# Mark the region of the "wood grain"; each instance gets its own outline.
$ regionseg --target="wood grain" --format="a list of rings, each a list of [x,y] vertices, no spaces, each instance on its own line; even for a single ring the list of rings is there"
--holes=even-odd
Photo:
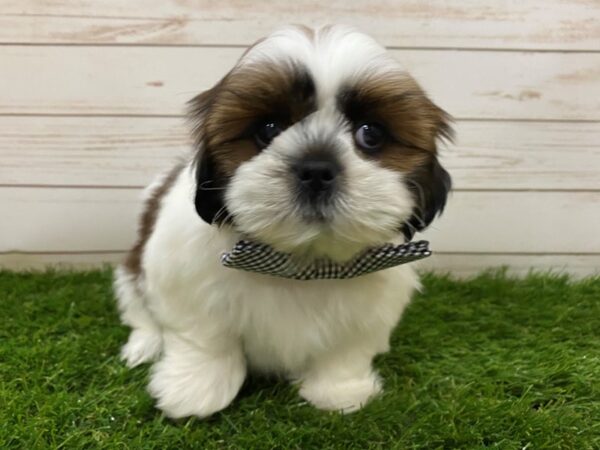
[[[432,242],[432,248],[439,252],[519,253],[600,253],[600,237],[598,233],[600,192],[463,192],[456,192],[451,198],[445,214],[424,236]],[[6,212],[0,222],[0,252],[20,251],[33,252],[62,252],[117,251],[126,249],[134,242],[137,217],[140,206],[140,191],[129,189],[10,188],[0,188],[0,202]]]
[[[547,190],[600,190],[600,123],[582,123],[505,122],[460,122],[456,123],[456,137],[455,144],[441,151],[443,162],[449,169],[453,177],[454,184],[457,189],[497,189],[501,190],[522,189]]]
[[[125,253],[119,252],[84,253],[0,253],[0,268],[5,269],[21,271],[28,270],[45,270],[50,267],[59,269],[74,270],[79,270],[100,268],[107,265],[113,266],[119,263],[123,260]]]
[[[467,277],[489,266],[510,265],[510,272],[523,276],[531,267],[566,271],[577,276],[598,274],[600,263],[600,43],[600,2],[596,0],[464,0],[456,3],[445,0],[334,0],[328,1],[246,0],[108,0],[102,1],[4,0],[0,9],[0,202],[0,266],[21,269],[60,263],[70,267],[93,267],[118,261],[133,240],[141,192],[139,188],[190,147],[182,117],[186,100],[217,82],[231,67],[247,45],[285,23],[346,23],[358,26],[386,45],[443,108],[457,118],[457,143],[443,149],[442,159],[451,172],[457,189],[443,217],[425,234],[437,253],[422,266]]]
[[[2,117],[0,121],[0,185],[93,186],[143,187],[150,182],[153,176],[171,165],[180,154],[187,154],[191,148],[183,118],[125,117]],[[490,122],[456,122],[456,144],[443,149],[441,158],[453,176],[455,189],[471,189],[600,190],[600,123]]]
[[[0,14],[0,42],[16,43],[143,44],[182,45],[213,44],[246,45],[285,23],[321,24],[326,23],[345,23],[357,26],[372,34],[388,46],[406,47],[559,49],[564,50],[600,50],[600,4],[594,0],[504,0],[465,0],[458,2],[439,0],[377,0],[366,2],[358,0],[306,0],[290,2],[286,0],[228,1],[199,0],[192,2],[173,0],[106,0],[102,1],[84,0],[73,2],[4,0]]]
[[[183,113],[185,102],[199,92],[211,86],[230,69],[244,49],[238,48],[67,47],[3,46],[0,50],[3,78],[0,88],[0,114],[179,115]],[[600,120],[600,53],[541,53],[417,50],[394,50],[394,54],[421,83],[437,103],[457,118],[495,119]]]
[[[433,271],[441,274],[450,272],[457,277],[471,277],[481,272],[482,268],[492,268],[507,267],[509,275],[524,276],[533,270],[537,272],[567,273],[577,278],[596,275],[600,275],[600,255],[587,255],[569,254],[551,255],[495,254],[455,254],[451,253],[443,254],[437,253],[422,262],[414,263],[421,271]],[[124,252],[109,252],[105,253],[10,253],[0,254],[0,268],[15,270],[44,270],[50,267],[78,270],[103,267],[108,264],[113,266],[121,262],[124,257]]]
[[[519,254],[480,254],[438,253],[420,263],[420,270],[431,270],[438,273],[449,273],[457,277],[471,277],[478,274],[485,268],[506,268],[508,273],[515,276],[524,276],[533,271],[539,273],[551,272],[561,274],[568,274],[577,278],[600,275],[600,255],[566,254],[529,255]]]
[[[156,174],[171,166],[178,157],[189,152],[191,145],[184,119],[180,118],[126,117],[1,117],[0,122],[0,152],[2,159],[0,166],[0,185],[33,185],[86,187],[95,186],[143,187],[149,183]]]
[[[451,197],[443,216],[424,233],[424,238],[431,241],[434,249],[444,252],[517,253],[600,253],[600,235],[597,231],[600,224],[600,192],[455,192]]]
[[[141,209],[141,190],[117,189],[25,188],[0,188],[0,202],[5,212],[0,220],[0,252],[25,251],[59,252],[88,251],[122,251],[130,246],[135,236],[137,217]]]

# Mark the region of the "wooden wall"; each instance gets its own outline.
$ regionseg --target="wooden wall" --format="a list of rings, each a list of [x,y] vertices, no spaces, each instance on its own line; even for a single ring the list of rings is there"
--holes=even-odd
[[[133,241],[141,188],[189,144],[182,115],[185,102],[196,93],[213,85],[238,58],[245,46],[281,24],[341,22],[359,26],[389,47],[439,104],[456,118],[457,143],[443,150],[443,157],[455,181],[455,190],[444,217],[426,234],[437,253],[428,266],[467,275],[490,266],[509,265],[514,272],[525,273],[529,267],[563,269],[580,276],[600,271],[600,0],[373,0],[294,0],[217,1],[147,0],[1,0],[0,15],[0,265],[19,269],[63,262],[80,267],[118,261]]]

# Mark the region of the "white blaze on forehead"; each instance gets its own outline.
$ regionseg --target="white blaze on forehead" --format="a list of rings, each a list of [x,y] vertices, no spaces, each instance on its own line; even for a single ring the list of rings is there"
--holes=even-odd
[[[397,70],[401,68],[399,64],[387,54],[386,50],[372,38],[350,27],[339,25],[318,28],[313,34],[299,27],[289,27],[278,30],[251,48],[240,63],[241,66],[250,63],[264,63],[283,64],[294,63],[306,68],[313,78],[317,91],[319,105],[325,105],[334,100],[340,88],[346,84],[354,82],[365,76],[392,69]]]
[[[329,105],[310,114],[300,121],[292,125],[274,139],[273,143],[264,152],[268,153],[271,152],[284,157],[289,157],[296,158],[302,156],[306,151],[322,149],[322,145],[330,145],[333,147],[326,150],[331,151],[340,151],[346,148],[350,151],[352,146],[349,133],[344,133],[344,129],[345,123],[342,114],[333,107]]]

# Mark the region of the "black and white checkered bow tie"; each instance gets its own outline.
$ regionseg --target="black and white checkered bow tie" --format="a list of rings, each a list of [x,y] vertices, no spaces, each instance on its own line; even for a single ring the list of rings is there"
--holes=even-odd
[[[298,264],[291,254],[280,252],[267,245],[245,240],[240,240],[231,251],[223,253],[221,257],[221,263],[226,267],[292,279],[301,280],[334,279],[348,279],[407,263],[427,257],[431,255],[427,241],[410,242],[399,245],[387,244],[369,249],[355,257],[347,263],[341,264],[325,258],[318,259],[308,264]]]

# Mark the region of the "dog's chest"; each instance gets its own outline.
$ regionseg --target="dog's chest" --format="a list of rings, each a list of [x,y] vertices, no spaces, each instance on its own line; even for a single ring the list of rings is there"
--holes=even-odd
[[[236,311],[238,331],[250,366],[263,371],[293,373],[300,370],[311,357],[340,345],[348,339],[352,339],[363,329],[373,326],[386,309],[387,296],[380,280],[359,279],[355,280],[304,282],[300,281],[267,283],[252,283],[243,290],[230,298],[236,298],[234,307]]]

